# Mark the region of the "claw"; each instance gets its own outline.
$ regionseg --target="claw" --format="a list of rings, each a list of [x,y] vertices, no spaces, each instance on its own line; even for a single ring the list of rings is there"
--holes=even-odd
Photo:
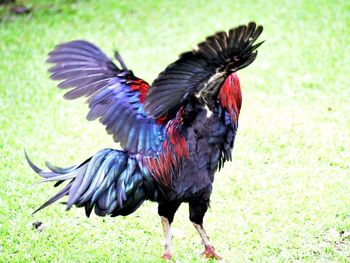
[[[162,257],[161,255],[161,258],[167,261],[171,261],[172,255],[169,253],[164,253]]]
[[[213,246],[207,245],[205,247],[204,253],[203,251],[201,255],[208,259],[222,260],[222,257],[217,254]]]

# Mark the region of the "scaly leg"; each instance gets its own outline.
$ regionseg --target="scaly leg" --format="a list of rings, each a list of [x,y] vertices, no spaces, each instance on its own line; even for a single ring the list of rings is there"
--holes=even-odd
[[[171,227],[169,221],[166,217],[161,216],[161,220],[163,228],[164,234],[164,244],[165,250],[163,255],[162,258],[166,260],[171,260],[172,255],[171,246],[171,240],[172,236],[171,231]]]
[[[170,261],[172,257],[171,240],[172,236],[171,231],[171,223],[173,222],[174,216],[177,210],[180,205],[179,203],[163,203],[158,205],[158,213],[161,218],[164,234],[164,242],[165,250],[163,255],[162,258],[166,260]]]
[[[214,247],[212,246],[206,233],[203,227],[203,219],[209,205],[209,199],[203,198],[199,200],[194,200],[190,202],[189,203],[190,221],[191,221],[198,232],[201,238],[205,248],[204,252],[201,254],[207,258],[210,258],[218,260],[222,259],[215,251]]]
[[[223,258],[217,254],[214,248],[210,243],[209,238],[204,229],[202,225],[192,222],[194,226],[198,232],[202,240],[202,242],[205,248],[204,252],[202,254],[204,257],[213,259],[220,260]]]

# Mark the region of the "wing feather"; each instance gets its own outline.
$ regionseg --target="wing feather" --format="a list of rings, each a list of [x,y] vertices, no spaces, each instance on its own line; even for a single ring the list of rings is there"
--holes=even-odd
[[[134,76],[132,72],[128,70],[119,54],[114,54],[123,69],[121,69],[115,64],[98,48],[94,45],[84,40],[78,40],[58,45],[54,50],[49,53],[47,61],[54,64],[49,70],[52,79],[61,81],[57,86],[62,89],[71,89],[63,96],[70,100],[82,97],[88,97],[87,102],[90,109],[86,117],[89,120],[99,119],[101,123],[105,125],[108,134],[112,134],[115,141],[120,143],[123,148],[133,153],[143,152],[150,154],[159,151],[160,143],[156,147],[150,142],[159,140],[159,132],[165,126],[157,124],[155,119],[148,115],[143,109],[143,98],[149,85],[142,80]]]
[[[225,32],[219,32],[212,36],[207,37],[206,41],[199,43],[197,48],[191,52],[187,52],[180,55],[178,60],[168,66],[158,77],[152,84],[145,101],[145,111],[155,118],[161,118],[165,116],[170,119],[172,119],[181,106],[187,103],[189,99],[203,89],[208,88],[216,89],[220,87],[227,76],[236,71],[247,66],[255,60],[257,53],[256,49],[261,43],[253,45],[256,40],[263,30],[263,26],[257,26],[253,21],[246,25],[242,25]],[[218,94],[215,92],[209,93],[202,94]],[[218,74],[216,78],[211,77]],[[210,82],[221,82],[219,83],[208,83]]]

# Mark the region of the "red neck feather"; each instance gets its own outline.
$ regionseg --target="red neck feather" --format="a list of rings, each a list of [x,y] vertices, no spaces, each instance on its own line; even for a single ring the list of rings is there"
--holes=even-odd
[[[227,77],[223,84],[219,93],[218,98],[223,109],[225,109],[229,113],[231,121],[233,125],[238,119],[241,107],[242,99],[240,84],[238,77],[236,73],[233,73]]]

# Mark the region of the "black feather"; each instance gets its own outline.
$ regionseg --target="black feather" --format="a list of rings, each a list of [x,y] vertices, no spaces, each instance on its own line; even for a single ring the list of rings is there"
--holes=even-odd
[[[155,118],[165,117],[172,118],[181,106],[188,101],[183,99],[196,95],[200,89],[215,88],[215,91],[202,92],[203,96],[213,96],[217,95],[217,90],[228,75],[247,66],[255,60],[257,53],[253,51],[262,44],[260,43],[253,45],[257,38],[262,32],[262,26],[257,26],[253,21],[247,25],[242,25],[236,28],[229,30],[228,34],[225,32],[220,32],[214,35],[207,37],[206,41],[199,43],[197,49],[180,55],[178,60],[168,66],[163,72],[159,74],[158,78],[153,82],[146,98],[145,107],[146,111]],[[219,72],[225,77],[223,78],[215,78],[216,84],[207,83],[210,78]],[[170,93],[180,92],[171,98],[165,94],[165,91]],[[216,98],[202,98],[206,101],[210,100],[216,100]],[[167,99],[161,99],[162,95]]]

